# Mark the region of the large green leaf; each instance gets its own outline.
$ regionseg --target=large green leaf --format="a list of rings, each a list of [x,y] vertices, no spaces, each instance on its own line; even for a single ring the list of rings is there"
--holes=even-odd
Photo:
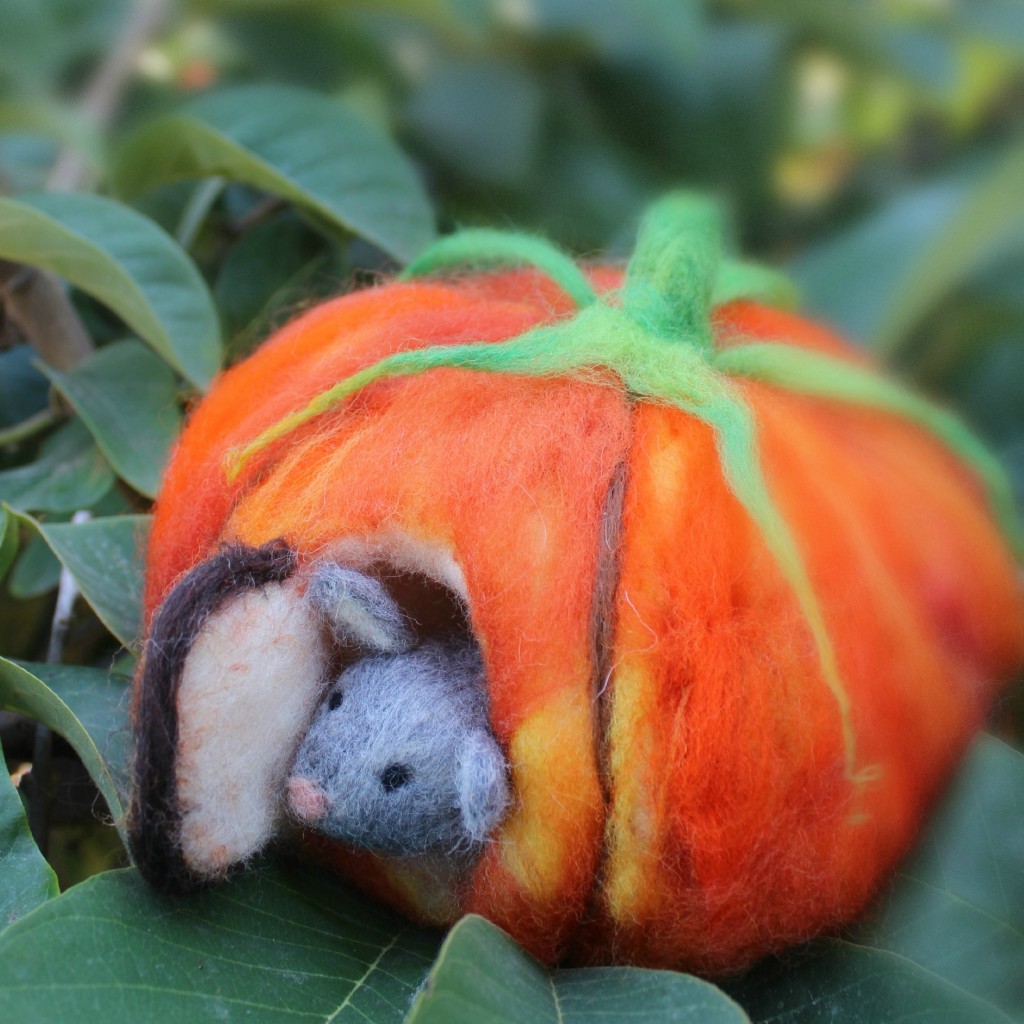
[[[539,154],[540,135],[543,126],[544,96],[537,79],[516,66],[491,59],[434,62],[430,75],[415,93],[406,111],[406,118],[422,145],[461,176],[482,184],[515,188],[534,170]],[[502,112],[500,119],[493,116],[495,109]]]
[[[45,378],[32,363],[37,353],[29,344],[16,346],[0,353],[0,427],[10,427],[47,408],[49,387]]]
[[[0,772],[0,930],[12,923],[37,906],[58,894],[57,878],[42,856],[30,833],[21,800],[6,770]]]
[[[626,967],[569,969],[551,972],[523,951],[508,935],[481,917],[472,916],[463,919],[449,934],[408,1019],[408,1024],[507,1024],[585,1024],[595,1020],[652,1022],[692,1020],[707,1024],[741,1024],[749,1019],[727,995],[712,985],[686,974]]]
[[[1024,1020],[1024,755],[987,735],[979,739],[932,820],[913,857],[903,866],[859,941],[894,952]]]
[[[41,446],[39,456],[34,462],[0,473],[0,500],[20,510],[55,512],[71,512],[92,507],[110,490],[115,478],[110,466],[83,425],[75,420],[57,429]]]
[[[123,804],[128,788],[130,741],[129,703],[130,699],[130,676],[122,674],[123,669],[109,671],[84,666],[27,662],[16,662],[18,666],[38,679],[63,702],[88,734],[101,758],[107,773],[94,781],[107,784],[108,777],[112,779]],[[94,766],[87,765],[91,773]],[[62,730],[55,724],[53,729]]]
[[[750,973],[742,982],[728,987],[756,1024],[818,1024],[908,1024],[913,1021],[934,1024],[1010,1024],[1011,1018],[995,1007],[921,967],[893,953],[835,939],[821,941],[779,960],[769,961]]]
[[[344,278],[338,246],[312,230],[293,210],[285,212],[247,231],[227,253],[217,274],[214,292],[232,354],[237,353],[239,345],[254,340],[295,309],[309,303],[317,296],[337,292],[337,281]]]
[[[148,218],[115,200],[90,194],[43,194],[15,199],[0,197],[0,257],[52,271],[99,300],[119,315],[131,329],[194,384],[204,387],[220,366],[219,324],[209,293],[197,269],[172,238]]]
[[[850,231],[804,251],[792,270],[809,309],[839,325],[853,338],[874,343],[883,353],[893,354],[925,313],[939,300],[964,280],[1024,224],[1024,147],[1004,155],[983,177],[962,174],[915,190],[896,199]]]
[[[5,576],[17,553],[18,548],[17,521],[5,508],[0,508],[0,580]]]
[[[19,555],[7,581],[8,590],[11,596],[19,600],[30,600],[57,588],[60,580],[61,566],[59,561],[40,535],[33,533]]]
[[[7,659],[0,658],[0,706],[42,723],[64,737],[73,747],[106,801],[115,822],[121,822],[122,806],[117,784],[96,742],[104,743],[104,729],[96,723],[102,718],[94,709],[104,699],[98,695],[83,697],[82,690],[90,686],[99,689],[100,681],[95,675],[90,679],[85,675],[72,676],[73,686],[68,683],[69,673],[90,673],[87,669],[66,669],[59,678],[50,670],[50,680],[63,684],[61,688],[76,692],[71,701],[88,711],[96,731],[95,737],[59,695],[29,669]]]
[[[177,387],[174,372],[149,350],[135,341],[129,340],[104,347],[71,372],[61,372],[45,366],[41,368],[79,414],[112,466],[131,486],[148,497],[155,497],[166,460],[181,423],[181,413],[176,401]]]
[[[306,208],[337,229],[361,235],[401,260],[409,260],[433,238],[433,217],[430,205],[409,161],[389,138],[339,103],[306,90],[274,85],[254,85],[233,88],[199,99],[179,112],[150,123],[128,141],[116,164],[112,182],[121,194],[132,196],[150,187],[179,179],[215,175],[253,185]]]
[[[83,595],[106,626],[125,646],[132,647],[140,638],[144,551],[151,519],[140,514],[100,518],[82,523],[41,523],[26,516],[24,520],[36,528],[75,580]]]
[[[438,938],[351,894],[340,883],[313,870],[254,870],[228,884],[186,899],[164,899],[152,892],[133,869],[105,873],[80,884],[0,935],[0,1018],[25,1024],[80,1020],[117,1022],[206,1020],[266,1022],[400,1022],[437,949]]]

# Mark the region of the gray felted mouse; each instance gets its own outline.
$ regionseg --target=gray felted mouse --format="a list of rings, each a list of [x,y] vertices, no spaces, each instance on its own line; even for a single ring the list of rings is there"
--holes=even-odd
[[[407,855],[431,851],[472,852],[501,820],[509,802],[506,761],[489,728],[486,685],[480,652],[471,640],[457,636],[418,641],[399,607],[380,582],[355,570],[328,563],[314,571],[306,594],[341,644],[359,655],[334,679],[321,702],[298,749],[287,782],[288,809],[304,825],[346,843],[383,853]]]

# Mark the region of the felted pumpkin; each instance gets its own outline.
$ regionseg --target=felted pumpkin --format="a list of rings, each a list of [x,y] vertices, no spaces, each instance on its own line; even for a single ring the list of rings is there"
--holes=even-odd
[[[135,789],[128,831],[137,864],[154,885],[179,891],[220,878],[277,839],[292,843],[417,920],[443,925],[470,911],[485,914],[545,961],[628,962],[720,973],[845,921],[862,908],[913,838],[929,801],[983,718],[997,686],[1024,657],[1024,616],[1011,545],[1020,541],[1006,480],[982,447],[954,417],[896,386],[825,329],[780,308],[772,275],[721,258],[713,207],[679,194],[651,208],[628,267],[581,269],[543,241],[472,231],[438,242],[403,277],[311,308],[221,377],[191,415],[157,501],[146,579],[147,643],[135,695]],[[361,655],[323,626],[323,593],[348,573],[376,582],[416,631],[406,648],[461,631],[481,657],[487,724],[508,773],[498,821],[471,850],[385,853],[359,848],[297,825],[284,794],[296,752],[338,673]],[[435,715],[439,736],[459,713],[443,706]],[[318,807],[313,789],[291,794],[297,807]]]

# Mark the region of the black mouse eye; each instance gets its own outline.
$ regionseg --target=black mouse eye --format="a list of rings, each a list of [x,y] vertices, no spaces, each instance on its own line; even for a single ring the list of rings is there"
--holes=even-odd
[[[332,711],[337,709],[341,705],[343,696],[341,691],[334,691],[331,695],[328,701],[328,709]]]
[[[413,774],[410,766],[398,763],[394,763],[385,767],[380,776],[381,783],[385,791],[390,793],[406,785],[411,781]]]

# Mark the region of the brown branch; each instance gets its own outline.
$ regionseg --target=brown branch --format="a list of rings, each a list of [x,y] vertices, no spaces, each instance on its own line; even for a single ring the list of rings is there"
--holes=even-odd
[[[79,364],[94,351],[93,343],[72,304],[61,281],[52,274],[0,259],[0,297],[7,315],[18,327],[46,363],[60,370],[68,370]]]

